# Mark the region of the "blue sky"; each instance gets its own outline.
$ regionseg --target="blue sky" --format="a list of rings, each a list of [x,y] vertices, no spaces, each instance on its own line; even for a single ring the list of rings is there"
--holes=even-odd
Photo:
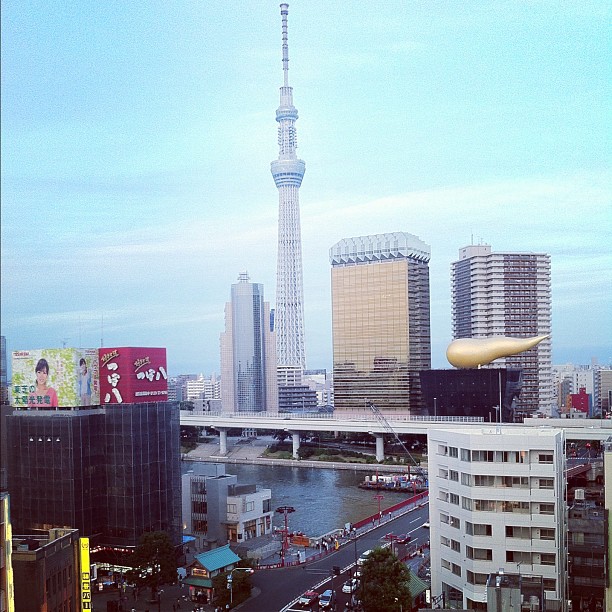
[[[273,303],[275,293],[277,194],[268,166],[277,155],[275,112],[282,78],[280,13],[277,0],[239,3],[208,1],[61,2],[54,0],[2,1],[2,91],[1,328],[10,349],[77,346],[122,345],[167,346],[170,374],[219,371],[219,335],[224,326],[223,309],[239,273],[246,269]],[[332,367],[329,247],[343,237],[395,231],[414,233],[431,246],[432,360],[434,367],[449,367],[443,354],[451,338],[450,265],[463,245],[485,241],[496,251],[546,251],[552,258],[554,363],[612,362],[612,185],[610,167],[610,2],[536,0],[336,2],[293,0],[289,9],[290,82],[298,112],[298,154],[307,163],[301,199],[307,367]]]

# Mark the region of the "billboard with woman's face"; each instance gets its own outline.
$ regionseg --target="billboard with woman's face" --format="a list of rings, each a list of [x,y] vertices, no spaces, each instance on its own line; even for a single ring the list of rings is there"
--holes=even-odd
[[[53,409],[59,407],[100,405],[99,361],[97,349],[85,349],[63,348],[61,349],[40,349],[16,351],[12,352],[12,384],[11,403],[15,408],[30,409]]]

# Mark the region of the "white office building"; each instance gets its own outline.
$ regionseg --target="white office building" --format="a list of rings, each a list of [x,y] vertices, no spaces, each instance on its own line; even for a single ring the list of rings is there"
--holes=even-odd
[[[566,586],[567,556],[564,491],[564,430],[547,428],[539,429],[503,425],[499,426],[478,426],[468,429],[431,430],[428,436],[428,463],[430,483],[430,527],[432,596],[445,595],[445,601],[452,607],[487,611],[486,579],[488,575],[502,569],[507,573],[542,576],[548,609],[564,610],[563,603]]]
[[[235,475],[225,474],[225,464],[199,464],[200,474],[189,473],[182,475],[182,507],[184,535],[193,536],[197,550],[221,546],[227,543],[239,544],[256,537],[271,533],[273,512],[271,501],[271,490],[252,484],[239,484]]]
[[[186,401],[192,401],[201,400],[220,399],[221,395],[221,386],[219,378],[213,373],[210,377],[206,377],[202,374],[199,374],[197,378],[192,380],[187,380],[185,384],[186,390]]]

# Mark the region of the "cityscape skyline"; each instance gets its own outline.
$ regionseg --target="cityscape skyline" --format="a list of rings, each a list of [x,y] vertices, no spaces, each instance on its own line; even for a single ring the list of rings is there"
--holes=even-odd
[[[131,344],[167,347],[170,372],[220,371],[218,348],[227,289],[238,271],[246,269],[270,291],[274,286],[277,198],[268,176],[269,160],[275,156],[272,117],[278,83],[278,2],[227,15],[225,4],[131,7],[61,10],[56,5],[31,3],[2,7],[2,330],[10,349]],[[450,265],[465,243],[493,243],[498,251],[545,252],[552,256],[552,363],[611,361],[609,296],[612,278],[609,147],[604,135],[609,87],[605,24],[610,11],[602,3],[506,5],[423,7],[392,1],[383,14],[376,6],[347,7],[292,1],[292,84],[299,89],[301,115],[300,150],[309,161],[309,180],[301,190],[307,366],[332,368],[331,309],[328,249],[342,237],[407,230],[430,244],[432,367],[448,367],[443,352],[452,338]]]

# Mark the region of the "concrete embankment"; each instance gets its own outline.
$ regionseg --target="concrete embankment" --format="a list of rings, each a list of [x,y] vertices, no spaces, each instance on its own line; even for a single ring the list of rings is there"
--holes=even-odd
[[[239,443],[228,447],[228,454],[224,456],[219,454],[219,445],[212,443],[201,443],[197,448],[182,456],[183,461],[196,461],[219,462],[233,464],[280,465],[292,467],[308,467],[326,469],[373,472],[377,470],[384,472],[397,472],[402,473],[407,471],[408,466],[403,464],[388,465],[384,464],[372,464],[319,461],[269,458],[262,456],[267,446],[245,443]],[[426,465],[421,464],[422,468],[426,469]]]

